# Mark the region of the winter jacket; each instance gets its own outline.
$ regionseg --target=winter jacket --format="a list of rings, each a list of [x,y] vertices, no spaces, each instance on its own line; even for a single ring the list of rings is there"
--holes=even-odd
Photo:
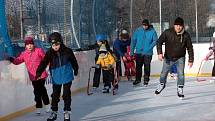
[[[126,52],[127,48],[127,46],[131,46],[130,45],[131,40],[129,39],[126,41],[122,41],[118,39],[116,39],[113,44],[113,52],[119,60],[121,56],[122,58]]]
[[[48,64],[50,64],[49,68],[50,70],[51,77],[53,82],[51,83],[56,84],[65,84],[74,80],[74,75],[77,75],[78,71],[78,65],[77,61],[73,52],[70,48],[65,47],[64,43],[63,45],[62,43],[58,52],[55,51],[51,48],[47,51],[44,58],[41,62],[37,70],[36,75],[38,77],[40,76],[42,71],[45,69]]]
[[[132,37],[131,40],[130,49],[131,47],[131,55],[135,54],[134,53],[135,47],[136,49],[136,54],[149,55],[153,55],[153,48],[156,44],[157,40],[158,39],[157,34],[152,25],[151,24],[147,30],[146,29],[145,31],[143,27],[141,27],[137,28],[135,32],[134,32]]]
[[[114,58],[110,52],[109,52],[104,56],[106,57],[103,57],[99,56],[97,61],[96,64],[100,65],[101,68],[105,70],[109,70],[108,66],[111,65],[113,68],[114,62],[115,64],[115,59]]]
[[[35,48],[31,51],[26,50],[21,53],[18,57],[14,58],[13,62],[12,63],[16,65],[20,64],[24,62],[25,62],[26,67],[29,75],[30,80],[32,81],[36,81],[35,75],[36,77],[36,72],[37,68],[44,57],[45,55],[44,51],[40,48]],[[41,73],[42,73],[41,78],[46,78],[48,76],[46,72],[46,71],[43,70]]]
[[[185,57],[186,52],[186,48],[188,50],[189,60],[189,62],[193,62],[194,60],[194,56],[193,47],[190,36],[186,31],[181,35],[177,35],[173,27],[169,29],[165,30],[161,35],[158,40],[157,45],[157,53],[159,54],[163,54],[162,50],[162,46],[164,42],[165,44],[165,52],[164,57],[168,59],[173,60],[173,61],[179,59],[177,58]],[[182,40],[181,38],[182,36]]]

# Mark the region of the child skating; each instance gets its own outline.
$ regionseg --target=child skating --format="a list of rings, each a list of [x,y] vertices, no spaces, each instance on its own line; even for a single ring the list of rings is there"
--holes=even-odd
[[[96,67],[98,68],[102,68],[103,77],[104,89],[101,91],[104,93],[109,93],[109,91],[111,87],[111,82],[114,81],[114,70],[115,60],[112,54],[108,51],[107,50],[104,44],[102,45],[101,46],[99,50],[99,55],[98,59],[96,63]],[[117,85],[113,85],[117,87],[115,88],[118,88],[118,83]]]
[[[36,113],[39,114],[40,114],[44,103],[46,110],[46,112],[49,112],[50,107],[49,104],[49,99],[45,85],[46,77],[48,76],[45,70],[41,71],[41,74],[40,79],[37,80],[36,77],[36,72],[37,68],[44,57],[45,55],[44,51],[40,48],[38,48],[34,46],[34,42],[32,37],[25,37],[24,41],[25,43],[25,49],[19,56],[15,57],[9,57],[10,62],[11,62],[16,65],[18,65],[24,62],[26,66],[28,73],[34,89],[34,93],[36,105]]]
[[[64,109],[63,107],[64,113],[64,121],[70,121],[71,103],[71,91],[72,81],[74,80],[74,76],[77,76],[79,67],[75,56],[72,50],[64,45],[62,37],[60,33],[56,32],[54,32],[49,36],[49,40],[51,43],[51,47],[46,53],[44,58],[40,64],[37,70],[36,75],[37,78],[40,78],[42,73],[49,64],[49,67],[52,80],[53,87],[52,98],[51,107],[52,111],[47,121],[53,121],[57,119],[58,108],[58,104],[60,100],[61,90],[62,86],[63,87],[63,91]]]

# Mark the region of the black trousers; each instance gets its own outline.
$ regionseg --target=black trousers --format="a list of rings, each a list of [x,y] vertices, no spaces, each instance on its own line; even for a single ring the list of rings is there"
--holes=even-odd
[[[122,69],[121,65],[121,61],[120,58],[117,62],[116,60],[116,70],[118,74],[116,75],[121,76],[122,76]]]
[[[111,88],[111,83],[114,79],[114,70],[112,69],[110,70],[102,70],[103,74],[103,77],[104,87],[107,87]]]
[[[152,55],[148,55],[136,54],[136,81],[140,81],[139,82],[141,81],[142,73],[142,67],[144,64],[144,82],[147,83],[148,83],[150,79],[149,76],[150,78],[151,65]]]
[[[93,80],[93,87],[99,87],[100,81],[101,72],[101,68],[95,68]]]
[[[58,104],[60,100],[61,90],[61,89],[63,85],[63,93],[64,107],[64,111],[71,111],[71,99],[72,101],[71,96],[71,88],[72,82],[71,82],[61,85],[53,84],[53,89],[52,98],[51,107],[52,111],[58,111]]]
[[[34,90],[33,92],[35,97],[36,107],[37,108],[42,108],[44,102],[45,105],[48,105],[49,103],[49,99],[45,85],[45,79],[41,79],[37,81],[32,81],[32,83]]]

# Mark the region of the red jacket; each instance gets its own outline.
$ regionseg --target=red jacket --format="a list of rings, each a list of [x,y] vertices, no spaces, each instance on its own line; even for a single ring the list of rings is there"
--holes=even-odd
[[[41,61],[44,57],[45,55],[44,51],[40,48],[34,48],[32,52],[27,50],[23,51],[18,57],[14,58],[13,64],[17,65],[23,63],[24,61],[29,75],[29,77],[31,81],[35,81],[36,71]],[[41,76],[41,78],[46,78],[48,75],[46,71],[44,71]]]

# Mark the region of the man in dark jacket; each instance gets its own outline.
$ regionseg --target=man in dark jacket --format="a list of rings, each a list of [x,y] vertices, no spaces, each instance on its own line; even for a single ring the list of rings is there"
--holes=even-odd
[[[161,34],[157,43],[157,47],[158,59],[161,61],[163,61],[163,66],[162,71],[160,77],[160,83],[158,87],[155,92],[155,94],[160,94],[161,92],[165,87],[166,83],[167,75],[170,70],[171,66],[174,64],[176,64],[178,77],[177,86],[177,94],[179,98],[184,98],[183,90],[184,84],[184,73],[185,61],[186,49],[187,49],[189,57],[188,62],[188,66],[191,67],[192,67],[194,59],[194,55],[193,48],[191,40],[189,33],[184,30],[184,21],[182,18],[178,17],[179,18],[176,18],[174,23],[174,27],[166,30]],[[162,46],[164,42],[165,44],[165,52],[163,57]]]
[[[53,121],[57,119],[58,103],[60,100],[61,89],[63,85],[63,90],[64,110],[64,121],[70,121],[71,101],[71,90],[72,80],[74,80],[74,75],[77,76],[79,67],[75,56],[72,50],[64,45],[63,43],[61,34],[57,32],[53,32],[49,37],[49,41],[50,41],[52,46],[51,47],[46,53],[44,58],[41,62],[36,72],[36,78],[39,79],[42,73],[46,68],[49,63],[50,74],[52,79],[53,87],[52,99],[51,106],[52,112],[50,116],[47,120],[48,121]]]

